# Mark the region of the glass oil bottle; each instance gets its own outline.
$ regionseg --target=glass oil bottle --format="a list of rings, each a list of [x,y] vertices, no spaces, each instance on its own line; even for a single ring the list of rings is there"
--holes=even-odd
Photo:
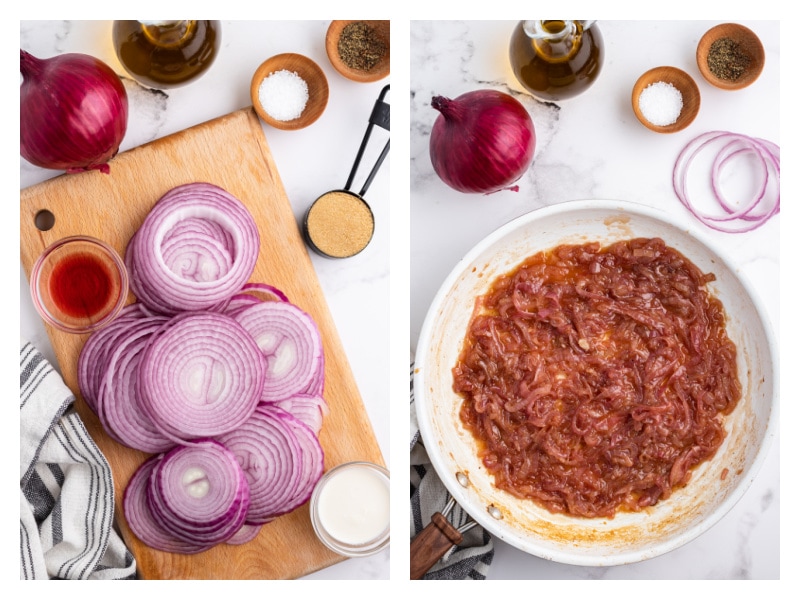
[[[218,53],[221,41],[221,27],[219,21],[199,20],[178,20],[174,21],[114,21],[112,34],[114,47],[121,63],[131,77],[145,86],[158,89],[167,89],[182,86],[197,78],[208,70]]]
[[[532,95],[539,100],[556,102],[574,97],[588,89],[594,82],[600,73],[604,57],[604,44],[602,36],[594,21],[554,20],[525,20],[516,25],[510,40],[509,56],[513,71],[522,86]]]

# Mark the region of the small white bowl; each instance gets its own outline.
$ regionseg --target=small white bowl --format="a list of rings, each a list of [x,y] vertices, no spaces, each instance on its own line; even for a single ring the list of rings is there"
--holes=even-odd
[[[331,550],[344,556],[359,557],[371,555],[381,551],[389,544],[390,536],[389,513],[389,473],[384,467],[370,462],[355,461],[341,464],[328,471],[319,481],[311,497],[310,506],[311,521],[315,532],[322,543]]]

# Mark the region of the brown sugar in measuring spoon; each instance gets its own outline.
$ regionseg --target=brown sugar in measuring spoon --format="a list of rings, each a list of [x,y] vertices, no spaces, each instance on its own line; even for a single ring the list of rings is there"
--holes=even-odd
[[[390,108],[384,99],[389,90],[388,84],[382,90],[373,108],[369,123],[344,189],[332,190],[319,197],[308,209],[303,219],[303,232],[308,245],[319,254],[329,258],[346,258],[358,254],[368,245],[374,232],[374,216],[370,207],[363,198],[389,151],[389,139],[386,143],[362,187],[357,194],[350,189],[373,128],[375,124],[389,131],[390,127]]]

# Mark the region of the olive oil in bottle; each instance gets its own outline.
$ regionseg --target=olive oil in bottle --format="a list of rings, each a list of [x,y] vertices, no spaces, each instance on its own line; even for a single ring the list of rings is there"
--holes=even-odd
[[[188,83],[206,72],[216,58],[221,42],[220,21],[196,20],[174,21],[113,21],[113,42],[118,58],[131,77],[145,86],[158,89],[174,88]]]
[[[516,25],[511,37],[509,53],[512,68],[521,85],[537,99],[556,102],[577,96],[591,86],[601,71],[604,55],[604,44],[600,31],[593,21],[551,20],[521,21]]]

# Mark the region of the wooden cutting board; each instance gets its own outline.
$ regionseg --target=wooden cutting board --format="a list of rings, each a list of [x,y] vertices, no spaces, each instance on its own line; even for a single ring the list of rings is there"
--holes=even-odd
[[[34,261],[48,245],[64,237],[77,234],[92,235],[110,243],[122,256],[128,241],[156,201],[168,190],[181,184],[204,180],[226,189],[240,199],[252,213],[261,231],[261,253],[252,280],[275,285],[316,320],[322,336],[326,362],[325,396],[331,409],[320,436],[325,453],[325,469],[350,460],[367,460],[384,465],[383,459],[307,250],[258,119],[253,109],[244,109],[117,155],[110,163],[110,175],[96,172],[63,175],[21,191],[21,262],[29,277]],[[150,579],[294,579],[343,560],[317,541],[310,522],[308,504],[264,526],[257,539],[242,546],[221,545],[198,555],[171,554],[147,548],[129,530],[121,508],[122,493],[131,475],[147,455],[120,445],[105,434],[97,418],[80,396],[76,373],[78,355],[88,336],[66,334],[48,326],[48,333],[65,381],[77,397],[76,406],[87,428],[111,464],[114,480],[116,517],[125,540],[137,560],[141,576]],[[50,231],[38,231],[34,220],[39,210],[49,210],[55,217],[55,225]]]

